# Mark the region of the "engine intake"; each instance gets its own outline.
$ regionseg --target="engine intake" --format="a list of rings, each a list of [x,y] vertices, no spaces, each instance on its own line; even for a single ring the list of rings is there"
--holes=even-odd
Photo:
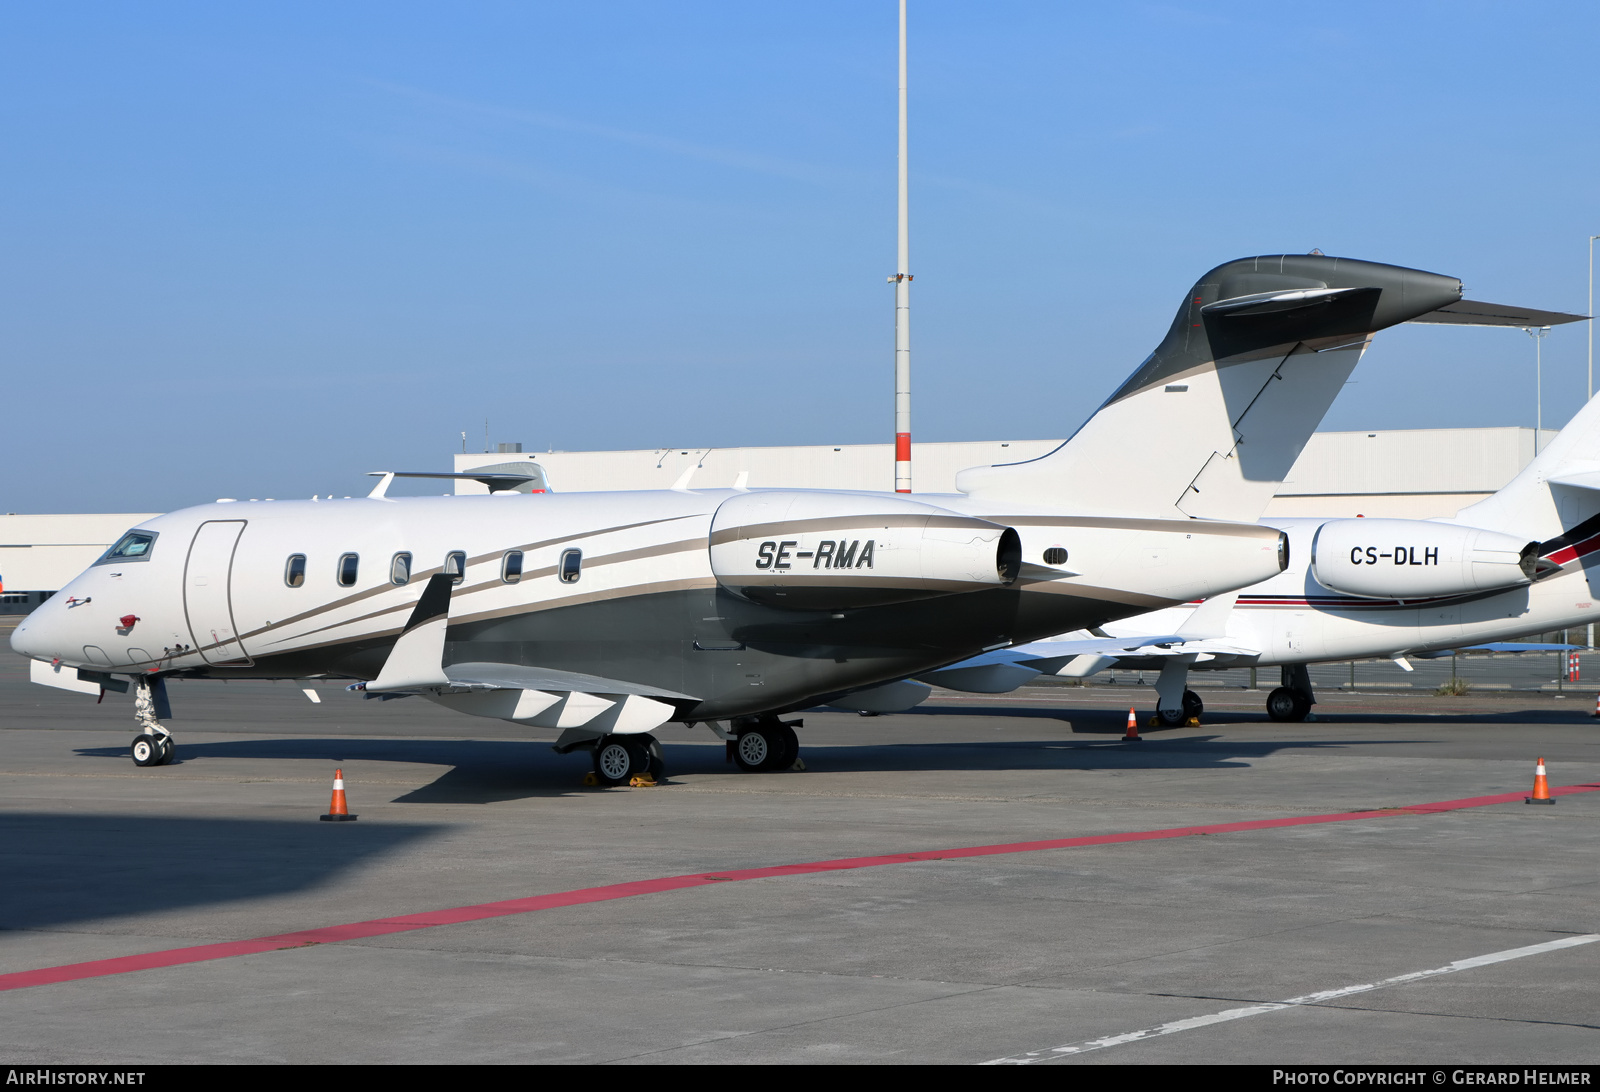
[[[836,609],[882,605],[963,593],[1010,585],[1021,570],[1021,541],[1015,529],[922,503],[874,495],[830,492],[767,491],[747,493],[724,502],[713,517],[710,541],[711,569],[721,586],[757,603],[803,610]]]
[[[1539,545],[1498,532],[1437,522],[1393,519],[1344,519],[1322,523],[1312,542],[1311,573],[1319,584],[1339,593],[1370,598],[1415,599],[1469,594],[1527,585],[1535,579]]]

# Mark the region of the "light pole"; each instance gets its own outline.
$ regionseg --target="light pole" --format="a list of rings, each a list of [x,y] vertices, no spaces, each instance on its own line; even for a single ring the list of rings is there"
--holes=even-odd
[[[1586,314],[1592,316],[1594,312],[1594,243],[1600,236],[1591,235],[1589,239],[1588,284],[1588,304]],[[1593,323],[1591,319],[1588,331],[1588,397],[1592,399],[1594,391],[1594,346]]]
[[[910,383],[909,293],[912,278],[909,268],[908,159],[907,122],[907,30],[906,0],[899,1],[898,167],[898,221],[897,274],[889,279],[895,287],[895,492],[906,493],[912,492],[910,418],[911,402]]]
[[[1529,326],[1520,328],[1535,340],[1536,352],[1536,409],[1535,454],[1538,455],[1540,435],[1542,431],[1542,341],[1552,327],[1547,326],[1534,327]]]

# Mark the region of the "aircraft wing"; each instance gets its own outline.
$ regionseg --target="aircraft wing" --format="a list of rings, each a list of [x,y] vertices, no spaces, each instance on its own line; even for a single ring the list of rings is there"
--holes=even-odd
[[[1512,653],[1554,651],[1577,651],[1586,647],[1568,644],[1549,643],[1490,642],[1453,649],[1410,653],[1413,658],[1435,659],[1449,656],[1456,652],[1501,652]]]
[[[1102,654],[1133,651],[1150,646],[1162,646],[1184,643],[1185,637],[1180,634],[1138,635],[1124,638],[1114,637],[1034,642],[980,655],[963,663],[993,662],[988,657],[1004,657],[1010,662],[1057,658],[1091,653]]]
[[[1038,642],[985,652],[950,666],[915,676],[918,681],[968,693],[1005,693],[1020,687],[1043,673],[1055,673],[1066,663],[1080,655],[1113,656],[1159,642],[1181,642],[1184,638],[1175,634],[1114,638],[1110,637]]]
[[[1460,300],[1410,320],[1413,323],[1508,327],[1546,327],[1578,321],[1589,320],[1591,316],[1493,304],[1466,300]]]
[[[447,665],[443,671],[452,686],[482,689],[531,690],[632,695],[673,700],[699,701],[693,696],[652,686],[557,669],[503,663],[470,662]]]

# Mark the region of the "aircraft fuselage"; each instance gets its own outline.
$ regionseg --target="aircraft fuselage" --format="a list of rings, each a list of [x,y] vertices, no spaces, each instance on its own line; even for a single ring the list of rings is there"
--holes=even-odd
[[[919,496],[915,499],[1014,528],[1022,541],[1023,575],[1012,584],[885,605],[803,610],[756,602],[719,584],[707,549],[717,508],[744,491],[709,491],[423,497],[221,503],[180,510],[139,525],[153,540],[140,557],[105,557],[28,618],[12,638],[18,652],[95,671],[228,678],[376,678],[430,575],[460,575],[451,597],[444,661],[517,664],[622,679],[679,694],[679,718],[701,720],[786,710],[967,658],[980,651],[1156,609],[1259,580],[1280,568],[1278,533],[1271,528],[1196,520],[1069,516],[1040,511],[981,512],[964,496]],[[749,543],[754,566],[778,566],[800,578],[840,563],[866,583],[907,533],[891,524],[838,537],[812,521]],[[1046,549],[1070,551],[1065,565],[1044,566]]]

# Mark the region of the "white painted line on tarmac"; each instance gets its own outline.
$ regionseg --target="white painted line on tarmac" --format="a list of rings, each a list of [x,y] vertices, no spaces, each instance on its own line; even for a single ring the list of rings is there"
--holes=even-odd
[[[1585,934],[1459,960],[1442,967],[1404,974],[1375,982],[1321,991],[1274,1003],[1263,1003],[1170,1022],[1153,1027],[1074,1044],[993,1059],[980,1064],[989,1065],[1023,1065],[1039,1063],[1291,1008],[1318,1004],[1374,990],[1600,941],[1600,934]]]

